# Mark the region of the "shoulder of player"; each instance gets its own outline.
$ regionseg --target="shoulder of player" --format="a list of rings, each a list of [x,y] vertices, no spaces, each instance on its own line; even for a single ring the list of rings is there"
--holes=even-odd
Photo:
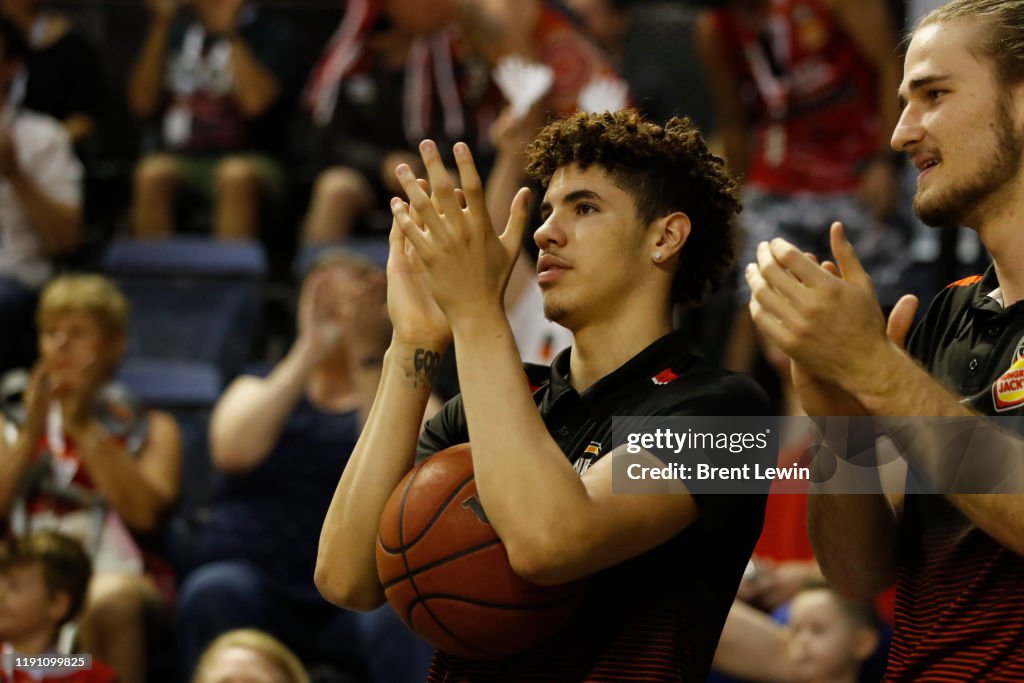
[[[925,318],[931,320],[938,316],[948,321],[951,316],[971,305],[974,301],[984,294],[986,285],[983,281],[983,275],[971,275],[948,284],[934,296],[929,303],[926,311]]]

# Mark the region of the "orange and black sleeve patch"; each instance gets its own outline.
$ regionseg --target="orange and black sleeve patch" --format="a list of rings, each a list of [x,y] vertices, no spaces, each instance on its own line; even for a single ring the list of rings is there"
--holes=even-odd
[[[982,275],[972,275],[956,281],[949,284],[946,288],[959,287],[965,287],[970,286],[978,282],[982,279]]]

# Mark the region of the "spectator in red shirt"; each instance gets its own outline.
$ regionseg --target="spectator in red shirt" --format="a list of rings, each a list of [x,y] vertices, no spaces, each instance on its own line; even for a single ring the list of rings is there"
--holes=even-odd
[[[3,654],[13,656],[56,655],[59,635],[64,625],[75,619],[83,608],[92,572],[91,561],[81,544],[69,537],[56,532],[43,532],[12,540],[0,547],[0,638]],[[90,670],[38,671],[15,669],[13,661],[5,661],[0,674],[0,683],[35,683],[43,681],[54,683],[113,683],[118,679],[113,670],[94,657]]]

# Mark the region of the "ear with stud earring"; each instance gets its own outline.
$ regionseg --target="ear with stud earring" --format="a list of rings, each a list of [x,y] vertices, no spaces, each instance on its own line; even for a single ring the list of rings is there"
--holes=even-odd
[[[653,253],[653,259],[656,263],[661,261],[662,257],[662,253],[660,251]]]

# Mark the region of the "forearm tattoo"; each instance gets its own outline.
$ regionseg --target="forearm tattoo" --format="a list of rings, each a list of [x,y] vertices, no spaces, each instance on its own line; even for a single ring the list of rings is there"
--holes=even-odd
[[[431,350],[422,348],[417,348],[414,353],[413,360],[413,385],[417,387],[430,386],[438,370],[441,358],[440,354]]]

